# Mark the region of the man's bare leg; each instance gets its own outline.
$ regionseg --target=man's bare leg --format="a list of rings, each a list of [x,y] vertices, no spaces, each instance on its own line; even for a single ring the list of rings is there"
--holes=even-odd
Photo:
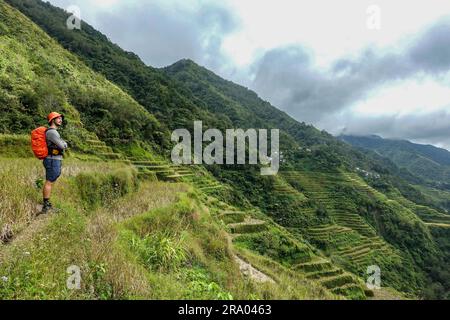
[[[52,187],[52,182],[48,181],[46,181],[44,185],[43,192],[43,198],[46,199],[50,199],[51,195]]]
[[[46,212],[51,209],[52,206],[51,205],[50,200],[52,188],[53,183],[49,181],[46,181],[43,188],[43,198],[44,202],[43,207],[43,212]]]

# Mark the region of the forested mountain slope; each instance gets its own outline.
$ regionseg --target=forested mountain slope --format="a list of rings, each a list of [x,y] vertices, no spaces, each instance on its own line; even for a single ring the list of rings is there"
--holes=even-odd
[[[388,158],[400,167],[408,170],[412,173],[427,180],[432,183],[446,185],[450,188],[450,152],[444,149],[429,145],[416,144],[409,141],[403,140],[384,139],[378,136],[347,136],[345,135],[338,138],[354,146],[375,151],[381,155]]]
[[[366,297],[361,281],[367,277],[367,266],[377,265],[382,269],[383,284],[413,296],[447,297],[449,288],[448,261],[448,217],[435,206],[432,198],[410,183],[421,184],[421,179],[400,169],[393,163],[381,157],[361,152],[313,127],[296,121],[258,97],[254,92],[221,78],[191,61],[185,59],[163,70],[144,65],[135,54],[125,52],[87,24],[82,23],[82,30],[67,30],[65,23],[68,15],[62,10],[37,0],[7,0],[9,4],[20,10],[61,45],[46,36],[39,28],[2,1],[0,29],[2,54],[1,61],[2,78],[0,99],[6,102],[1,129],[3,133],[27,132],[39,123],[48,110],[60,106],[68,114],[69,124],[63,133],[80,153],[87,153],[91,147],[82,136],[103,140],[108,146],[95,142],[102,148],[111,148],[145,175],[154,178],[175,178],[199,191],[201,202],[208,206],[229,233],[233,234],[232,244],[237,252],[274,278],[279,267],[283,276],[274,281],[283,285],[294,279],[310,279],[326,292],[352,298]],[[168,164],[164,162],[170,151],[170,130],[182,127],[191,128],[194,120],[202,120],[208,128],[280,128],[280,141],[285,160],[277,176],[262,177],[255,166],[212,166],[185,168],[182,174],[166,174]],[[38,78],[47,80],[51,85],[39,86]]]

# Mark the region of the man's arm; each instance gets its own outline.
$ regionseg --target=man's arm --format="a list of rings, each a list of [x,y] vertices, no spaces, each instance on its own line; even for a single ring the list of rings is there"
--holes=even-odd
[[[67,149],[68,146],[66,142],[62,139],[57,131],[58,130],[48,130],[46,134],[48,140],[55,144],[59,149],[63,150]]]

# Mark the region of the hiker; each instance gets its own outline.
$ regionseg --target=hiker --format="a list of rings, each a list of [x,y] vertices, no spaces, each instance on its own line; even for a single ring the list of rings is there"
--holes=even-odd
[[[43,188],[43,206],[42,213],[47,213],[52,209],[52,205],[50,202],[50,198],[53,184],[59,177],[61,173],[63,155],[68,146],[66,142],[62,140],[57,130],[63,123],[64,116],[56,112],[52,112],[47,117],[49,128],[45,130],[45,136],[48,150],[48,154],[43,161],[46,172],[46,181]]]

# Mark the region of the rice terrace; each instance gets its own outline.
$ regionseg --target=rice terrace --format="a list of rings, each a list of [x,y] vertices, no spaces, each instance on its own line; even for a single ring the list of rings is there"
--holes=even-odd
[[[284,309],[301,308],[300,300],[449,300],[450,294],[450,126],[448,73],[450,69],[450,5],[432,0],[434,5],[406,4],[412,11],[428,13],[403,21],[403,27],[393,20],[402,10],[386,2],[369,10],[359,1],[349,0],[348,5],[326,3],[332,15],[323,12],[324,2],[288,1],[165,1],[159,0],[129,1],[0,0],[0,300],[129,300],[176,301],[172,315],[209,317],[242,315],[275,316],[280,308],[274,300],[296,301]]]

